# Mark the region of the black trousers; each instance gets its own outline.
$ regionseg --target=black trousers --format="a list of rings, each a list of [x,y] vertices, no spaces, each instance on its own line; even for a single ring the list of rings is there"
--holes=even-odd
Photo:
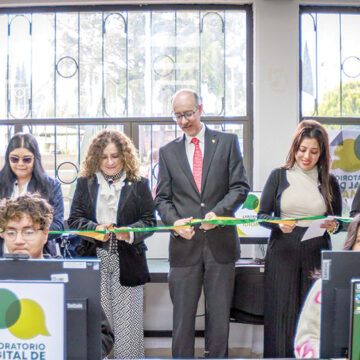
[[[212,254],[212,253],[206,241],[203,248],[202,258],[200,262],[192,266],[182,267],[171,267],[169,274],[169,284],[170,296],[173,303],[173,325],[172,354],[173,358],[181,358],[190,359],[194,358],[195,332],[195,319],[202,286],[204,290],[205,302],[205,357],[212,358],[226,358],[228,351],[229,321],[230,315],[230,309],[233,293],[235,273],[235,266],[234,262],[223,264],[217,263]]]
[[[321,250],[325,249],[329,249],[329,242],[327,236],[320,237],[300,242],[306,228],[296,227],[291,234],[284,234],[279,231],[272,234],[266,257],[265,266],[264,313],[264,357],[271,358],[287,358],[294,357],[293,344],[298,316],[303,302],[314,280],[312,275],[316,269],[320,269],[321,263]]]

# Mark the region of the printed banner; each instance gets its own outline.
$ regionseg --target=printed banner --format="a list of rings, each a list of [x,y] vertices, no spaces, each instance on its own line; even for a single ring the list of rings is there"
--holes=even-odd
[[[350,211],[352,202],[356,191],[360,183],[360,130],[328,130],[332,162],[331,167],[331,171],[336,177],[341,188],[343,201],[343,215],[348,216]]]
[[[65,360],[64,343],[64,318],[65,314],[64,301],[64,283],[59,283],[36,281],[0,281],[0,359],[14,360],[18,359],[25,360]]]
[[[260,191],[256,192],[249,192],[249,193],[245,201],[240,207],[235,214],[235,218],[252,219],[257,219],[257,216],[259,208],[261,193]],[[250,222],[246,223],[237,225],[238,233],[239,237],[253,237],[268,238],[270,235],[270,230],[262,226],[257,222]]]

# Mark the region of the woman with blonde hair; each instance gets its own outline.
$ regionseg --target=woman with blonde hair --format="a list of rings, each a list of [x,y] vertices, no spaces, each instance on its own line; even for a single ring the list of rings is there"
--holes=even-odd
[[[154,205],[147,180],[139,176],[139,162],[135,146],[127,136],[117,130],[102,130],[92,139],[82,166],[74,196],[68,223],[71,229],[98,230],[106,231],[113,227],[134,228],[155,226]],[[91,249],[95,251],[97,257],[101,259],[101,290],[102,304],[106,314],[113,326],[115,338],[114,351],[114,358],[144,358],[143,321],[143,284],[150,280],[145,255],[146,247],[143,240],[152,234],[148,232],[118,232],[116,233],[107,233],[102,241],[85,242],[87,251],[84,255],[91,256]]]

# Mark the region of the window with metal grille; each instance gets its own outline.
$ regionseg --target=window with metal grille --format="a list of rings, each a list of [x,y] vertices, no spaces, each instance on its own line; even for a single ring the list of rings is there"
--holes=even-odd
[[[300,119],[314,119],[320,121],[327,128],[330,142],[332,159],[331,171],[335,174],[342,189],[344,215],[348,213],[356,190],[360,185],[360,41],[360,7],[331,7],[301,6],[300,12]]]
[[[117,128],[131,137],[139,150],[142,174],[149,177],[153,189],[156,180],[157,152],[159,147],[179,135],[171,116],[171,97],[178,90],[185,87],[199,91],[204,105],[204,122],[215,128],[236,133],[244,153],[246,166],[251,179],[252,116],[252,6],[179,6],[86,7],[14,9],[0,9],[0,125],[0,135],[7,140],[1,143],[0,161],[2,165],[7,141],[14,132],[23,131],[35,134],[42,150],[42,160],[47,171],[62,182],[64,195],[68,204],[71,199],[78,170],[92,135],[104,127]]]

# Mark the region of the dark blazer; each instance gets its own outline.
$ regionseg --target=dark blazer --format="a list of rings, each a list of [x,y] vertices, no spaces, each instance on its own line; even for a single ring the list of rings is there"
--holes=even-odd
[[[156,225],[156,220],[154,214],[154,203],[146,179],[142,178],[138,181],[130,181],[127,178],[121,192],[117,215],[117,221],[115,226],[144,227],[151,227]],[[128,244],[123,241],[118,241],[120,274],[119,279],[121,284],[125,286],[136,286],[141,285],[149,281],[149,273],[146,261],[144,239],[150,236],[153,232],[135,232],[133,245]],[[99,186],[96,175],[91,178],[79,178],[75,192],[68,222],[69,227],[73,229],[91,230],[95,230],[98,223],[96,219],[96,205]],[[103,247],[106,243],[86,238],[94,243],[87,242],[83,245],[91,245],[92,250],[94,250],[94,245],[98,247]],[[90,251],[83,254],[85,256],[89,256]]]
[[[192,216],[199,219],[203,219],[206,213],[213,211],[217,216],[234,216],[234,212],[245,199],[249,190],[246,174],[236,135],[218,132],[206,128],[201,194],[198,192],[187,157],[185,147],[185,134],[161,148],[159,152],[159,171],[156,200],[156,206],[165,225],[173,225],[176,220]],[[223,226],[204,232],[197,229],[195,235],[191,240],[187,240],[171,232],[169,255],[171,267],[195,265],[200,259],[203,242],[208,240],[211,251],[217,262],[226,263],[236,261],[240,256],[237,231],[235,226]]]
[[[281,196],[284,190],[290,185],[287,180],[285,168],[278,168],[272,171],[268,179],[262,192],[258,214],[258,218],[265,219],[271,219],[280,218],[281,212],[280,206]],[[332,212],[325,215],[331,215],[342,216],[342,200],[340,188],[335,176],[330,175],[330,185],[333,193],[332,206]],[[261,223],[261,225],[270,228],[274,230],[271,235],[271,240],[274,234],[281,233],[281,231],[278,224],[270,223]],[[327,232],[325,236],[328,236]]]
[[[350,217],[354,217],[358,214],[360,213],[360,184],[355,194],[355,196],[353,200],[351,208]]]
[[[124,187],[122,189],[117,214],[117,222],[114,226],[145,227],[151,227],[156,225],[156,220],[154,214],[154,203],[148,185],[147,179],[143,178],[138,181],[130,181],[126,179]],[[89,179],[82,177],[78,179],[69,217],[68,224],[71,229],[91,230],[95,230],[98,223],[96,219],[96,205],[98,194],[99,185],[96,176]],[[134,244],[140,243],[146,238],[152,235],[152,232],[134,232]],[[97,241],[97,246],[102,246],[103,242]]]
[[[50,177],[46,175],[46,180],[49,186],[50,194],[47,198],[45,198],[54,209],[54,213],[53,220],[50,226],[50,230],[64,230],[64,207],[63,196],[61,188],[59,181]],[[33,193],[37,190],[37,184],[35,178],[32,177],[28,185],[28,192]],[[13,186],[10,187],[8,193],[0,189],[0,198],[9,198],[13,190]],[[12,185],[16,182],[14,180]]]

